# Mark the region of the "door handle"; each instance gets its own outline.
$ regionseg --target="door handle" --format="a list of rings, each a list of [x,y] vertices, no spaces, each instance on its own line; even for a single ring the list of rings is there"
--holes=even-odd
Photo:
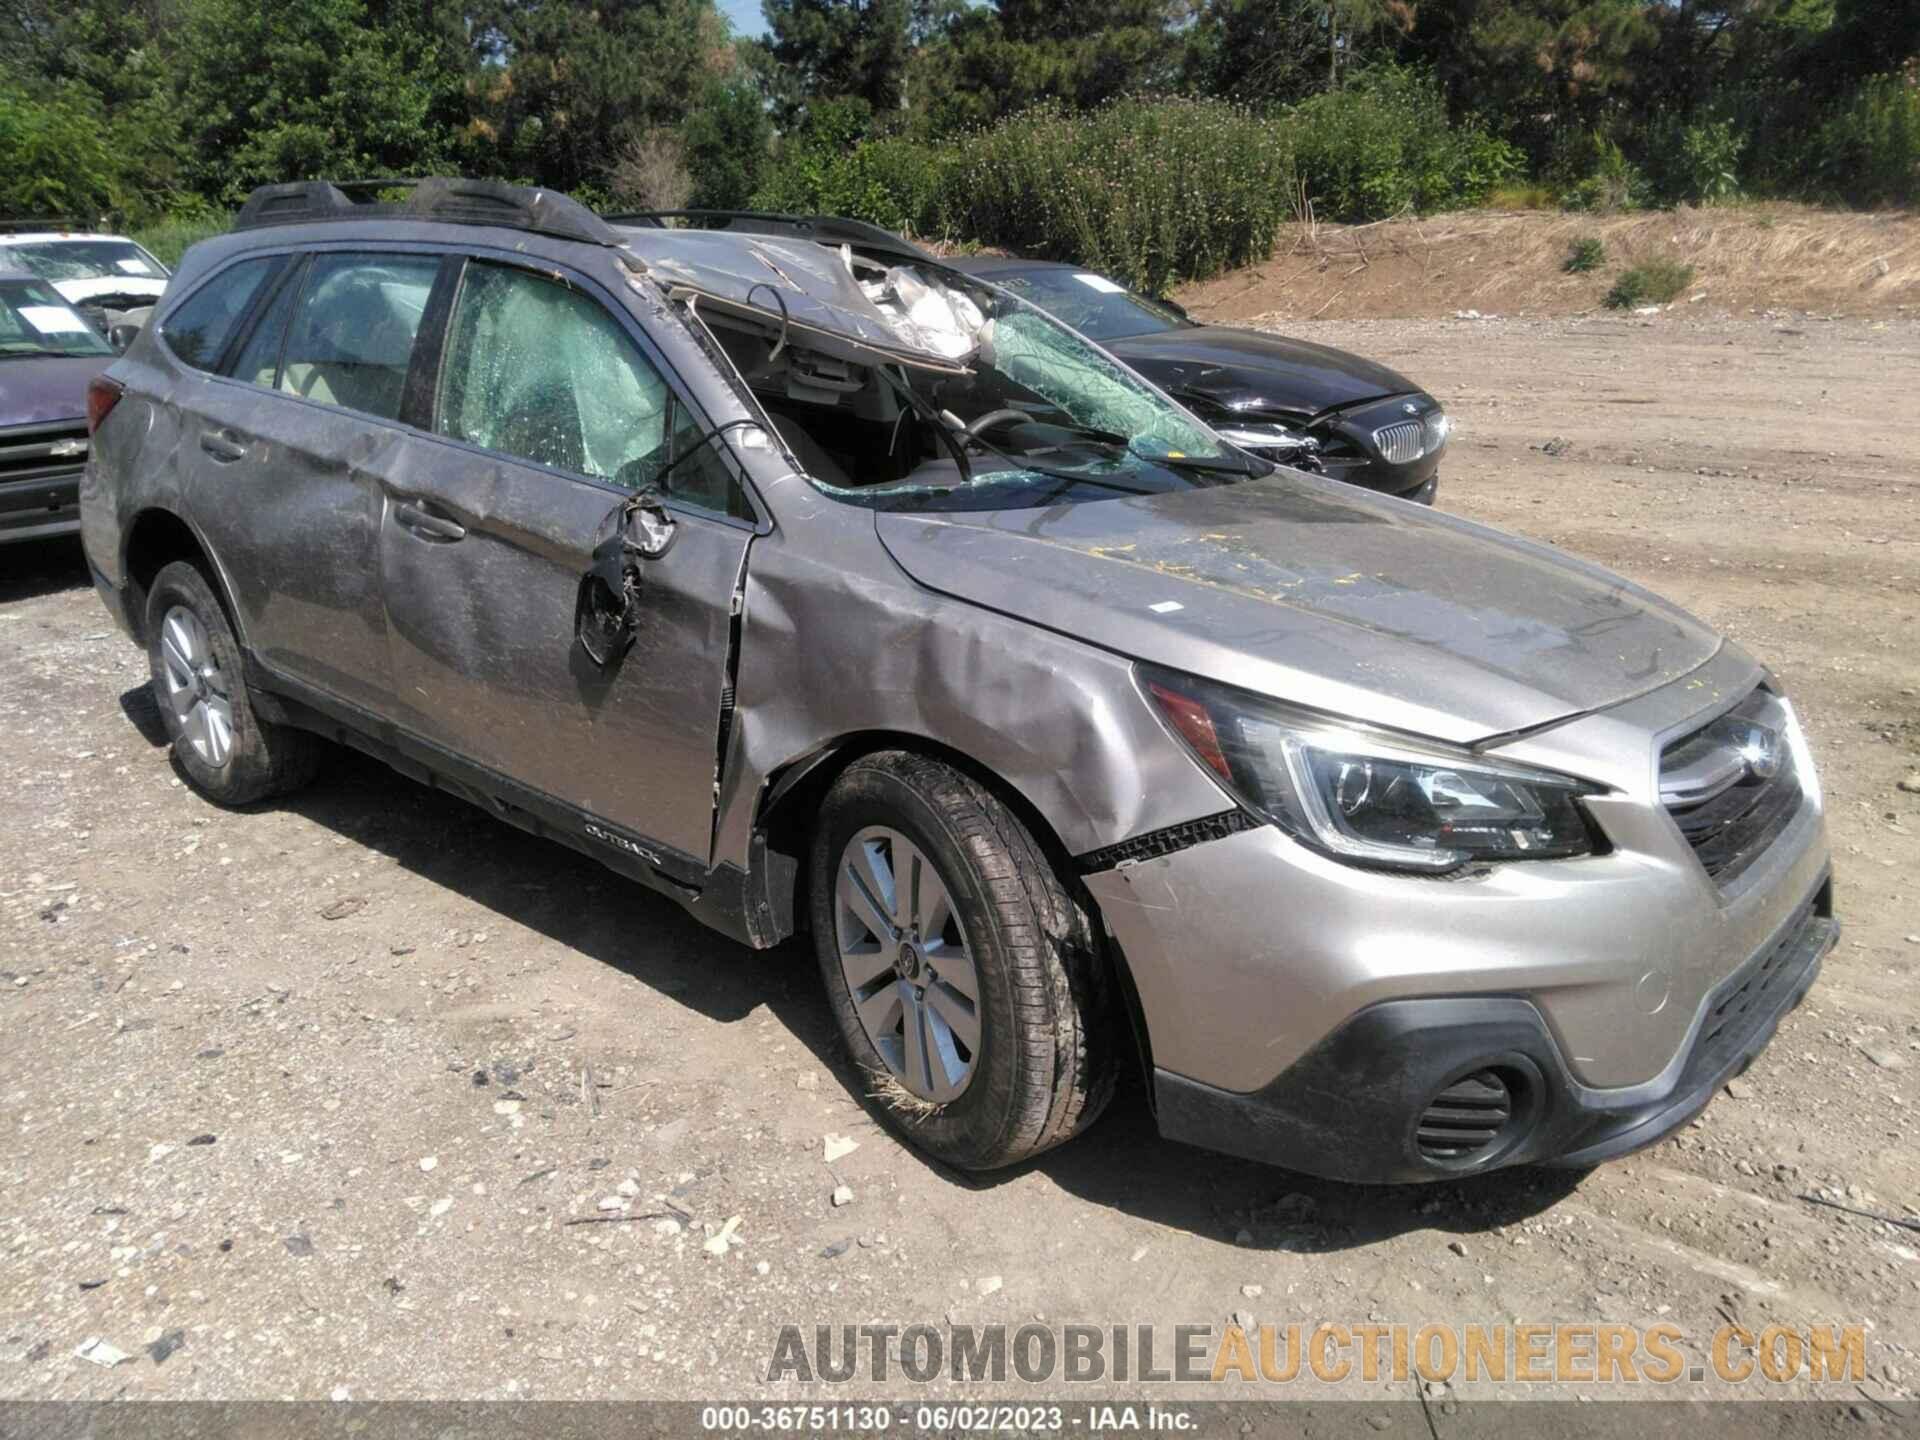
[[[235,462],[245,457],[246,446],[226,432],[216,429],[207,429],[200,433],[200,447],[216,461],[224,463]]]
[[[395,506],[394,515],[398,524],[423,539],[449,543],[465,538],[467,529],[455,521],[433,513],[423,506],[404,502]]]

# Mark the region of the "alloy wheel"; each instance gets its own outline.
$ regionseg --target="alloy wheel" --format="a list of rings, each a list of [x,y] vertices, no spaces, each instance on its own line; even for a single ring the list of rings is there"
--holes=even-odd
[[[201,761],[216,769],[225,767],[234,752],[230,687],[216,659],[206,627],[192,609],[178,604],[167,611],[162,624],[160,643],[167,699],[179,723],[182,734]]]
[[[919,1099],[942,1105],[963,1093],[972,1076],[980,1047],[979,980],[971,950],[947,885],[932,860],[895,828],[876,826],[861,830],[845,846],[837,866],[834,913],[838,953],[847,987],[866,1035],[895,1078]]]

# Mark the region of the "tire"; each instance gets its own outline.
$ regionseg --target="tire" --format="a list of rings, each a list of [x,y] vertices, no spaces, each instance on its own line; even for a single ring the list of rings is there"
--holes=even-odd
[[[822,805],[810,856],[811,919],[826,990],[841,1033],[890,1127],[938,1160],[965,1170],[988,1170],[1016,1164],[1073,1137],[1097,1118],[1111,1096],[1117,1070],[1108,979],[1088,919],[1023,823],[986,788],[951,766],[897,750],[857,759],[835,782]],[[919,917],[894,885],[890,908],[885,890],[898,861],[921,878]],[[964,986],[953,983],[962,959],[970,961],[975,984],[971,1031],[947,1018],[964,1015]],[[874,1017],[900,1010],[899,1035],[876,1042]],[[887,956],[878,921],[893,927],[894,964],[868,976]],[[923,883],[929,869],[947,901],[953,922],[939,926],[940,896]],[[868,894],[844,891],[852,867],[864,864]],[[919,1049],[907,1048],[907,1024],[924,1017]],[[901,917],[923,919],[943,936],[923,935]],[[967,1069],[954,1094],[956,1061]]]
[[[295,789],[310,780],[317,766],[322,741],[312,734],[261,720],[254,710],[245,681],[240,649],[225,611],[201,570],[190,561],[177,561],[162,567],[149,589],[146,624],[153,694],[180,770],[196,791],[219,806],[236,807]]]

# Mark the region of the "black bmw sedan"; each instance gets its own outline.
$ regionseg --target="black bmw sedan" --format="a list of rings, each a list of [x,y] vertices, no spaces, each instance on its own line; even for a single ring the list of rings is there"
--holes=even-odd
[[[1362,357],[1309,342],[1245,329],[1197,324],[1172,302],[1146,298],[1103,276],[1065,264],[1000,257],[949,260],[954,267],[1017,293],[1109,350],[1205,419],[1225,438],[1263,457],[1403,498],[1432,504],[1451,423],[1439,402],[1399,373]]]

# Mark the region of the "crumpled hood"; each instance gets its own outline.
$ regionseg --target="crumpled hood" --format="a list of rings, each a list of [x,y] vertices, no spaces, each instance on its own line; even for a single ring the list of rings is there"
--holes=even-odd
[[[1190,326],[1108,342],[1106,347],[1170,393],[1193,392],[1225,405],[1244,404],[1255,410],[1278,409],[1310,415],[1369,399],[1417,392],[1420,388],[1395,371],[1357,355],[1305,341],[1260,332],[1223,327]]]
[[[47,423],[62,420],[83,420],[86,414],[86,391],[88,382],[119,358],[112,354],[70,357],[27,355],[0,360],[0,431],[13,426]]]
[[[1414,505],[1368,495],[1328,481],[1284,471],[1268,479],[1184,492],[1048,508],[969,513],[877,512],[879,538],[909,575],[932,590],[1016,616],[1127,655],[1362,721],[1464,744],[1535,727],[1647,692],[1696,668],[1718,650],[1720,639],[1688,614],[1618,576],[1533,543]]]

